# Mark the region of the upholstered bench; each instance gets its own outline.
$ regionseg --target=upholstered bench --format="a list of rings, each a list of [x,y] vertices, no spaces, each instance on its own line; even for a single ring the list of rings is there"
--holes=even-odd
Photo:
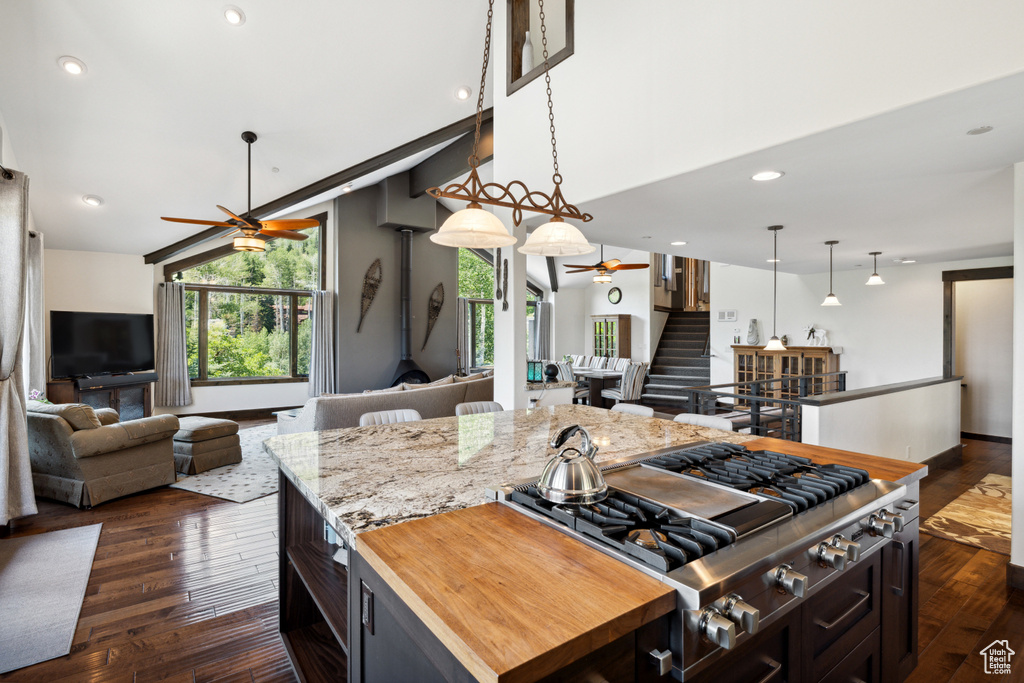
[[[238,424],[229,420],[194,416],[179,418],[180,427],[173,439],[173,449],[176,468],[179,473],[190,475],[200,473],[218,467],[241,462],[242,458],[238,428]]]

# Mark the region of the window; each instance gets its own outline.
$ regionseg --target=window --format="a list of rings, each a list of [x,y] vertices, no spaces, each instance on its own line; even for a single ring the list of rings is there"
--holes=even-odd
[[[468,298],[470,337],[473,353],[471,368],[491,367],[494,363],[494,301],[495,283],[493,266],[479,253],[473,250],[460,248],[458,264],[458,296]],[[541,290],[531,283],[527,284],[527,348],[530,349],[530,337],[534,315],[534,303],[541,298]]]
[[[311,291],[324,288],[325,281],[322,230],[327,214],[320,214],[321,227],[301,231],[310,237],[302,242],[280,239],[268,241],[264,253],[236,252],[228,245],[170,265],[165,270],[165,275],[183,282],[185,287],[187,361],[193,386],[244,381],[260,382],[303,381],[308,377],[311,353]]]

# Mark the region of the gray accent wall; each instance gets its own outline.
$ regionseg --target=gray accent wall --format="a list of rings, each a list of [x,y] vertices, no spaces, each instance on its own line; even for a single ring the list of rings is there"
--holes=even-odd
[[[400,234],[393,228],[377,227],[378,187],[373,186],[338,197],[335,201],[337,221],[337,238],[332,246],[337,250],[336,290],[337,294],[337,373],[336,392],[352,393],[389,386],[400,357]],[[456,326],[455,300],[457,295],[457,249],[436,245],[429,241],[429,232],[416,231],[413,238],[411,294],[412,334],[411,345],[413,358],[432,380],[455,372]],[[360,314],[363,276],[376,257],[382,260],[383,280],[360,332],[356,332]],[[421,351],[427,324],[427,305],[431,293],[438,282],[442,282],[445,290],[445,302],[425,350]]]

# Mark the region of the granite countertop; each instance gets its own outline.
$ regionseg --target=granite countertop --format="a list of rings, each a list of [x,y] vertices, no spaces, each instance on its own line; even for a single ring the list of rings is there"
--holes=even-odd
[[[528,382],[525,386],[525,391],[536,391],[552,389],[571,388],[575,388],[578,384],[574,381],[558,381],[554,382]]]
[[[582,405],[560,405],[541,408],[432,419],[417,422],[283,435],[265,441],[265,449],[279,464],[283,473],[350,546],[354,546],[357,533],[484,503],[486,487],[514,483],[538,477],[544,464],[554,453],[547,445],[552,434],[562,427],[579,424],[587,429],[598,447],[597,463],[695,441],[728,441],[738,443],[753,439],[746,435],[610,411]],[[579,445],[575,437],[569,443]]]

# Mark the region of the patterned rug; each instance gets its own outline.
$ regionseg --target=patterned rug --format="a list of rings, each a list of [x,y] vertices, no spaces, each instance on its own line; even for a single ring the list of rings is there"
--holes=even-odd
[[[178,473],[176,482],[171,487],[241,503],[250,501],[278,492],[278,471],[276,463],[263,449],[263,441],[277,435],[277,424],[268,424],[239,430],[239,434],[243,459],[241,463],[219,467],[199,474],[188,476]]]
[[[1006,555],[1010,555],[1011,519],[1011,478],[1003,475],[989,474],[980,482],[925,521],[920,529],[931,535]]]

